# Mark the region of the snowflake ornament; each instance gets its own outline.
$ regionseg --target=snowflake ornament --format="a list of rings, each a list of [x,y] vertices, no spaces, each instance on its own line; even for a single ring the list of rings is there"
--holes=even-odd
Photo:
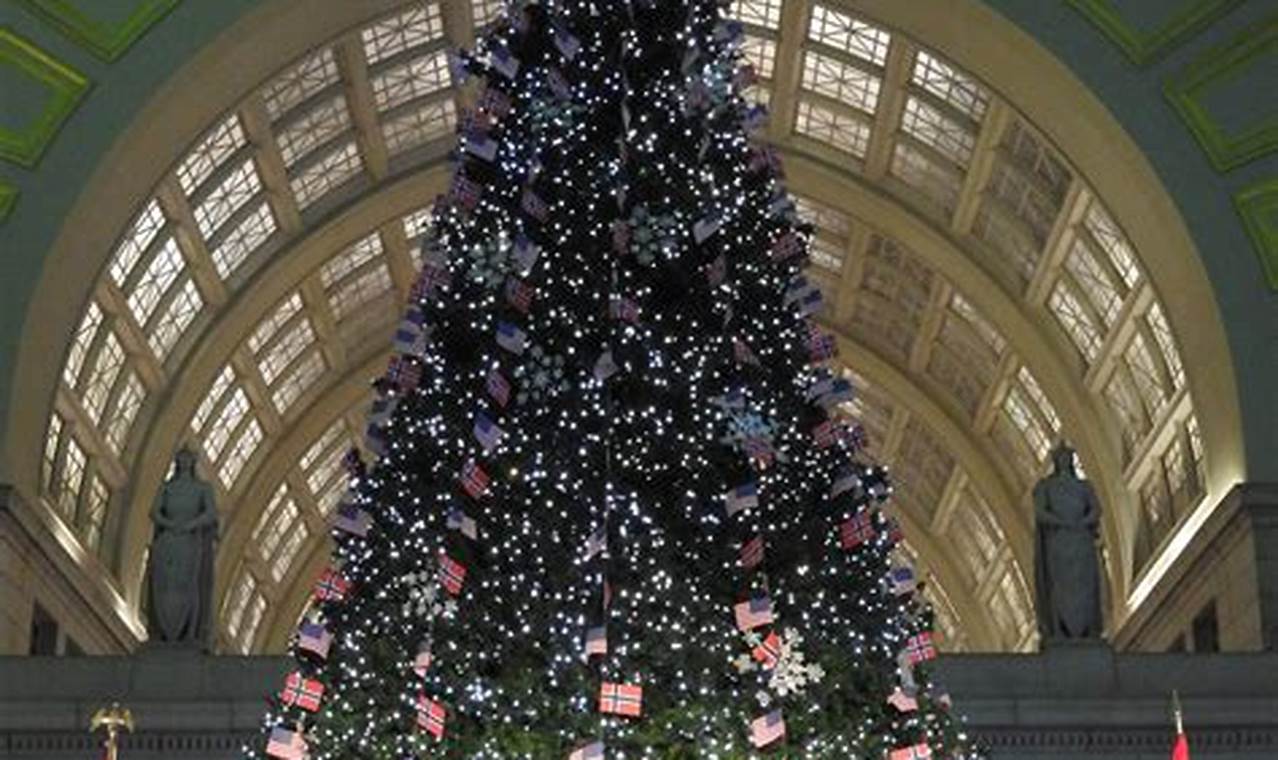
[[[403,616],[425,618],[439,614],[437,601],[439,592],[435,576],[430,573],[424,571],[419,573],[408,573],[399,579],[400,584],[408,589],[407,598],[402,606]]]
[[[659,255],[671,253],[681,227],[673,215],[661,215],[651,214],[645,206],[641,205],[634,209],[630,218],[631,231],[629,242],[629,249],[640,263],[646,266],[652,264]]]
[[[542,402],[568,389],[565,370],[565,360],[563,356],[549,353],[539,345],[534,345],[528,352],[525,363],[516,368],[514,374],[519,383],[520,389],[516,397],[517,403],[524,404],[529,401]]]
[[[470,278],[490,290],[495,290],[502,287],[508,274],[512,270],[510,258],[511,246],[509,240],[503,236],[487,240],[470,248],[466,254],[470,264],[468,272]]]

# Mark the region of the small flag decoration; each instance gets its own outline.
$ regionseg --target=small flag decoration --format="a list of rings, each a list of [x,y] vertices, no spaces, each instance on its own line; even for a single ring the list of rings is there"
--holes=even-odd
[[[808,335],[807,344],[810,362],[818,363],[831,358],[837,353],[837,345],[834,338],[820,329],[816,324],[810,323],[808,327]]]
[[[448,195],[448,200],[466,210],[473,210],[478,203],[482,193],[482,188],[478,183],[471,180],[459,172],[454,177]]]
[[[598,381],[603,382],[618,372],[619,368],[615,361],[611,350],[605,350],[598,359],[593,369],[593,377]]]
[[[901,596],[913,592],[917,587],[917,580],[914,571],[911,567],[903,566],[894,568],[890,571],[889,578],[893,594],[897,596]]]
[[[603,760],[604,756],[604,744],[598,740],[579,747],[570,754],[568,760]]]
[[[517,326],[508,322],[500,322],[497,328],[496,337],[498,345],[504,349],[517,355],[521,355],[525,349],[527,337],[525,333]]]
[[[694,241],[699,244],[703,242],[716,233],[720,228],[722,224],[722,219],[718,214],[712,213],[694,223],[693,230]]]
[[[451,284],[451,276],[442,265],[432,262],[426,262],[422,269],[410,292],[411,300],[420,301],[429,299],[433,296],[436,289],[440,287],[445,287]]]
[[[420,677],[425,677],[432,662],[432,649],[430,641],[424,641],[419,644],[418,650],[414,658],[412,667],[415,674]]]
[[[918,707],[917,699],[898,686],[888,698],[887,703],[893,707],[899,712],[906,713],[917,711]]]
[[[735,488],[726,495],[726,512],[729,517],[742,511],[758,506],[758,487],[757,482],[752,481]]]
[[[925,743],[919,743],[909,747],[896,749],[892,750],[890,754],[890,760],[927,760],[931,758],[932,754],[929,745]]]
[[[469,496],[476,499],[480,498],[487,493],[491,481],[489,476],[478,463],[473,460],[468,460],[463,466],[461,474],[461,482],[463,488]]]
[[[334,518],[334,527],[346,533],[360,537],[366,537],[372,523],[371,515],[366,511],[352,504],[344,503],[339,505]]]
[[[588,562],[607,548],[607,537],[606,530],[602,525],[593,531],[587,539],[583,551],[583,559]]]
[[[445,728],[446,712],[442,704],[428,697],[424,694],[419,694],[417,701],[417,726],[431,735],[437,740],[442,740]]]
[[[540,253],[540,248],[521,233],[516,238],[513,249],[513,260],[518,270],[525,276],[531,271]]]
[[[596,656],[603,656],[607,654],[608,649],[606,627],[601,625],[588,629],[585,640],[584,652],[587,657]]]
[[[484,89],[477,103],[477,108],[499,119],[508,114],[512,108],[512,103],[508,95],[497,89],[489,87]]]
[[[456,596],[461,593],[467,572],[467,568],[446,554],[441,554],[438,576],[440,583],[451,595]]]
[[[781,637],[773,630],[752,652],[754,659],[760,663],[763,669],[768,670],[775,668],[781,657]]]
[[[310,621],[304,621],[299,628],[298,642],[297,646],[300,651],[308,652],[322,660],[327,660],[333,638],[333,636],[323,624]]]
[[[764,558],[765,550],[765,545],[762,535],[756,535],[743,544],[740,550],[739,557],[739,563],[744,570],[751,570],[761,564]]]
[[[831,485],[830,493],[831,499],[844,493],[855,489],[860,483],[860,479],[855,472],[850,469],[846,469],[842,471]]]
[[[308,757],[307,752],[307,744],[301,733],[289,730],[280,726],[272,728],[266,747],[266,751],[269,756],[283,760],[304,760]]]
[[[717,287],[723,283],[726,278],[727,270],[727,263],[724,255],[720,254],[709,264],[704,268],[705,276],[708,283],[712,288]]]
[[[536,220],[540,222],[545,222],[549,216],[549,206],[540,196],[530,189],[524,191],[521,200],[521,207],[523,211]]]
[[[473,429],[474,436],[481,446],[486,455],[498,446],[505,433],[486,413],[479,412],[476,417]]]
[[[323,601],[341,601],[349,591],[350,583],[335,568],[327,568],[321,575],[316,584],[314,595],[316,599]]]
[[[487,393],[499,406],[504,407],[508,405],[512,390],[511,384],[497,368],[492,368],[488,374],[485,383]]]
[[[509,277],[505,284],[505,296],[508,303],[522,314],[529,314],[535,289],[517,278]]]
[[[751,743],[757,748],[762,748],[784,737],[786,729],[783,717],[782,711],[778,709],[756,719],[751,724]]]
[[[490,56],[490,65],[501,74],[508,79],[513,79],[519,71],[520,65],[520,61],[503,45],[493,49]]]
[[[928,632],[923,632],[907,638],[903,652],[907,662],[912,665],[937,658],[937,653],[932,641],[932,634]]]
[[[867,511],[862,511],[855,516],[843,522],[839,528],[841,549],[850,550],[862,544],[872,540],[876,537],[877,533],[873,525],[871,513]]]
[[[748,631],[763,626],[773,624],[774,618],[770,599],[767,595],[753,597],[734,605],[734,614],[737,627],[742,631]]]
[[[404,393],[410,392],[419,386],[422,375],[422,368],[417,361],[402,355],[397,355],[390,360],[385,376],[385,380]]]
[[[639,717],[642,713],[642,687],[638,685],[609,682],[603,682],[601,686],[599,708],[602,713],[620,715],[630,717]]]
[[[318,680],[306,678],[301,672],[293,672],[286,677],[284,687],[280,694],[280,699],[283,704],[290,706],[294,705],[310,712],[315,712],[319,709],[325,686]]]
[[[839,439],[841,435],[841,425],[837,420],[827,419],[819,424],[813,429],[812,433],[814,445],[819,449],[827,448],[835,444]]]
[[[756,355],[746,342],[738,338],[734,338],[733,342],[734,360],[739,364],[746,365],[759,366],[760,362]]]
[[[454,507],[449,510],[446,520],[447,528],[458,531],[464,536],[473,541],[478,539],[477,525],[474,519],[470,517],[459,507]]]

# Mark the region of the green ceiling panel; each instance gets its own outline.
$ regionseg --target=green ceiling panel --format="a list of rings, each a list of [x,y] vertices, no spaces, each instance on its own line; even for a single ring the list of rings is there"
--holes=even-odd
[[[180,0],[17,0],[24,6],[46,20],[60,31],[101,59],[109,62],[117,59],[152,26],[176,6]]]
[[[1271,288],[1278,292],[1278,179],[1263,181],[1243,190],[1235,195],[1235,202],[1244,224],[1254,243],[1267,279]]]
[[[0,157],[29,168],[35,165],[62,125],[76,108],[89,87],[89,80],[77,70],[53,57],[7,27],[0,27],[0,75],[16,75],[22,77],[25,85],[36,84],[38,89],[31,91],[43,95],[43,103],[24,124],[0,125]]]
[[[1256,116],[1250,123],[1238,124],[1237,113],[1246,111],[1250,100],[1238,103],[1231,114],[1213,113],[1210,103],[1213,93],[1231,89],[1237,90],[1236,84],[1251,79],[1263,81],[1267,72],[1278,62],[1278,15],[1247,30],[1226,44],[1210,50],[1168,81],[1165,86],[1166,95],[1204,149],[1216,170],[1227,171],[1278,149],[1278,119],[1269,108],[1257,107],[1249,110]],[[1273,99],[1275,93],[1262,89],[1251,94],[1255,97]],[[1239,98],[1235,91],[1231,100]]]
[[[1153,24],[1135,22],[1130,16],[1135,15],[1120,8],[1124,3],[1117,0],[1066,0],[1069,4],[1091,21],[1138,66],[1142,66],[1158,58],[1241,4],[1244,0],[1192,0],[1176,2],[1164,0],[1160,4],[1159,11],[1169,11]]]
[[[18,189],[0,179],[0,223],[6,220],[8,216],[16,204],[18,197]]]

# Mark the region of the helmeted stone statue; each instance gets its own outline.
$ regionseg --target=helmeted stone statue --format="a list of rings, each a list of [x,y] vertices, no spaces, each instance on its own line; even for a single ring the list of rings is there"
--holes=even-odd
[[[1100,569],[1096,543],[1099,532],[1101,509],[1091,484],[1076,475],[1074,460],[1075,451],[1063,442],[1052,453],[1054,471],[1036,484],[1033,491],[1036,542],[1035,571],[1038,627],[1043,640],[1099,638],[1102,632]]]
[[[210,643],[215,548],[218,532],[218,523],[213,487],[195,474],[196,455],[184,446],[175,456],[174,473],[162,486],[150,513],[155,532],[150,551],[148,575],[149,601],[148,627],[152,641],[187,644],[207,649]]]

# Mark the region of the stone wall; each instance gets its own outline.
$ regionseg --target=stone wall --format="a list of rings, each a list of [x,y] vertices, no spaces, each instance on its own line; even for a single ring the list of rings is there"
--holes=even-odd
[[[986,743],[994,760],[1050,760],[1085,757],[1089,760],[1166,760],[1172,733],[1169,709],[1171,690],[1180,690],[1195,760],[1270,760],[1278,756],[1278,655],[1113,654],[1106,646],[1057,647],[1041,655],[959,655],[944,657],[936,667],[974,733]],[[0,658],[0,758],[7,760],[83,760],[94,755],[95,741],[86,731],[92,711],[115,700],[132,709],[139,731],[125,740],[120,760],[230,760],[242,742],[255,736],[264,707],[263,694],[277,687],[289,662],[277,657],[208,657],[169,650],[150,650],[134,657]]]

